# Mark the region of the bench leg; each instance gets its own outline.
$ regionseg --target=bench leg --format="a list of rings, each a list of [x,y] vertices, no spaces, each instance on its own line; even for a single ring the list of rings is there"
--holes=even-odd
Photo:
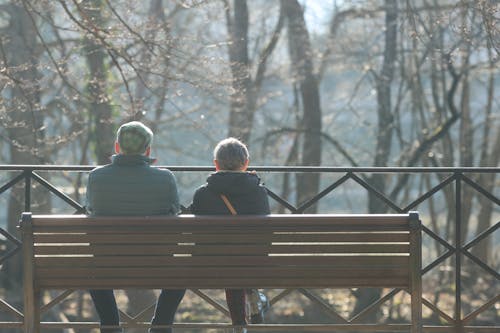
[[[25,295],[25,300],[24,321],[24,333],[40,333],[40,291],[36,291],[29,295]]]
[[[24,333],[40,333],[40,290],[35,288],[34,277],[34,251],[33,246],[34,242],[33,237],[31,213],[23,213],[20,225],[21,226],[23,257],[23,279],[24,301]]]
[[[420,220],[414,214],[413,218],[415,223],[412,226],[412,230],[410,230],[410,258],[409,256],[410,264],[410,283],[411,305],[411,333],[422,333],[422,271],[421,273],[422,265],[422,241]]]

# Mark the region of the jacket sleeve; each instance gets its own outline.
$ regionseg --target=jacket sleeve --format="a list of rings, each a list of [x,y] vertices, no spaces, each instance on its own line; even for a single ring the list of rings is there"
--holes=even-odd
[[[267,191],[267,189],[263,186],[261,186],[262,195],[261,196],[262,202],[261,204],[262,210],[261,214],[266,215],[271,214],[269,202],[269,197]]]
[[[191,214],[200,214],[199,210],[200,198],[200,189],[197,189],[194,194],[193,197],[192,203],[189,206],[188,210],[189,210]]]
[[[170,212],[174,215],[176,215],[180,213],[180,207],[179,198],[176,180],[174,175],[170,172],[170,183],[171,183],[169,187],[170,191],[170,195],[168,196],[170,197],[172,201],[171,200]]]
[[[86,189],[86,199],[85,206],[86,214],[88,215],[92,215],[93,208],[92,205],[92,199],[91,197],[93,189],[92,188],[92,173],[89,173]]]

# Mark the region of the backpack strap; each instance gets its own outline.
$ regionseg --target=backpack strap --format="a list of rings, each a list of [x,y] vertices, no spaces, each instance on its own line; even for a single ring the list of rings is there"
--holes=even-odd
[[[221,199],[223,200],[226,206],[231,213],[233,215],[237,215],[237,212],[229,200],[224,194],[220,194]]]

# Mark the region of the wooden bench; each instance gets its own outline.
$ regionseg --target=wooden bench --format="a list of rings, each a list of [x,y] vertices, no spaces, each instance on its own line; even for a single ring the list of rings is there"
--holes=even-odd
[[[422,329],[421,270],[421,225],[417,213],[377,215],[303,215],[229,216],[125,217],[90,217],[79,215],[34,215],[24,212],[20,225],[23,243],[25,318],[25,333],[40,332],[40,296],[43,289],[147,289],[176,288],[199,289],[245,288],[345,288],[362,287],[403,288],[411,295],[411,323],[402,325],[379,324],[357,325],[331,324],[332,330],[378,330],[391,331],[404,329],[412,333],[420,333]],[[262,327],[258,325],[249,325],[257,330]]]

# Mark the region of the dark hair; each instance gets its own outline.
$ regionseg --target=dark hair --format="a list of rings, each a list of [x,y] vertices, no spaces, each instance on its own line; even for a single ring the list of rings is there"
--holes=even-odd
[[[226,170],[235,171],[241,169],[249,158],[249,153],[247,147],[242,142],[235,138],[230,137],[219,142],[214,150],[214,159],[218,161],[220,170]]]

